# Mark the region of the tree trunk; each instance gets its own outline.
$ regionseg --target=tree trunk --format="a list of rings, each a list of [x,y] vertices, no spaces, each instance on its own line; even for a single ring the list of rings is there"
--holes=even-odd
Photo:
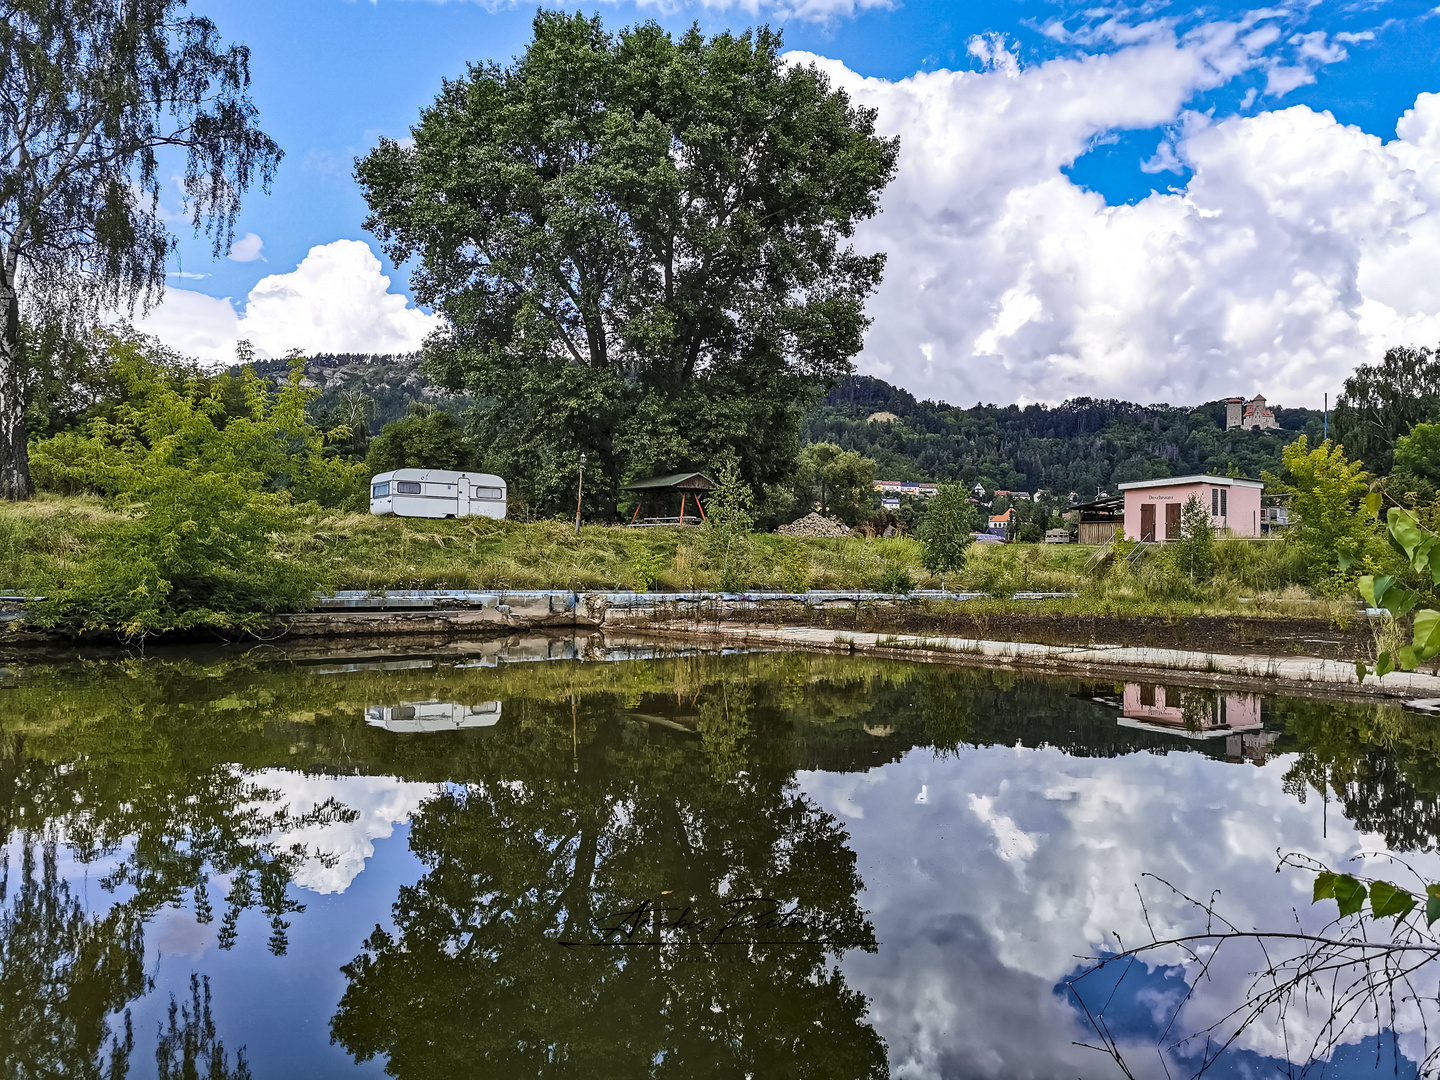
[[[0,497],[7,501],[27,500],[32,492],[28,455],[20,337],[19,300],[13,272],[0,271]]]

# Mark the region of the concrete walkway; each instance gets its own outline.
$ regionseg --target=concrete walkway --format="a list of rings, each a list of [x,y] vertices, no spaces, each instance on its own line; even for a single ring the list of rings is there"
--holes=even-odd
[[[648,628],[662,634],[700,637],[754,646],[796,647],[872,653],[926,659],[1072,671],[1164,674],[1203,684],[1263,683],[1273,690],[1296,688],[1323,689],[1354,695],[1415,699],[1440,699],[1440,676],[1415,672],[1394,672],[1381,679],[1369,676],[1359,683],[1354,663],[1316,658],[1221,654],[1113,645],[1060,646],[942,636],[878,634],[796,627],[764,628],[722,624],[671,623]]]

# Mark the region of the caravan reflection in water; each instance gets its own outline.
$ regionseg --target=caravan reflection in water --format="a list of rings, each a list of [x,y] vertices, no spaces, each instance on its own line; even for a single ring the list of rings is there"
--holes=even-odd
[[[1150,684],[1126,683],[1124,690],[1120,724],[1124,726],[1168,733],[1190,738],[1205,738],[1259,730],[1262,726],[1259,697],[1251,694],[1228,693]]]
[[[395,706],[379,705],[366,706],[365,719],[369,725],[400,733],[434,732],[495,726],[500,719],[502,708],[501,701],[487,701],[474,705],[466,705],[454,702],[432,700],[419,702],[403,702]]]

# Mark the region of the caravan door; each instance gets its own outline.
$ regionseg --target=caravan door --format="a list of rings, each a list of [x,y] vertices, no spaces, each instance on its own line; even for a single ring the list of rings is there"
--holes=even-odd
[[[468,475],[461,473],[456,480],[457,490],[457,517],[470,516],[470,499],[472,491],[472,483]]]

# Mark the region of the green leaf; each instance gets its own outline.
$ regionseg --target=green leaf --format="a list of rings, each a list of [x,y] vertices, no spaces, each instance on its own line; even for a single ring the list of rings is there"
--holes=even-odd
[[[1440,916],[1440,885],[1430,883],[1427,887],[1426,922],[1427,927],[1433,924]]]
[[[1363,684],[1363,680],[1369,672],[1368,666],[1362,661],[1357,661],[1355,667],[1357,678],[1357,683]]]
[[[1354,559],[1342,549],[1337,551],[1337,560],[1341,570],[1349,570],[1354,563]]]
[[[1429,568],[1434,584],[1440,584],[1440,544],[1431,549],[1429,560]]]
[[[1378,678],[1382,678],[1387,674],[1395,670],[1395,665],[1388,651],[1382,651],[1377,657],[1375,665],[1375,674]]]
[[[1394,617],[1401,618],[1411,610],[1419,600],[1418,593],[1400,586],[1392,586],[1386,590],[1382,606]]]
[[[1318,874],[1314,884],[1312,902],[1318,902],[1323,899],[1332,899],[1335,895],[1335,884],[1337,877],[1334,873],[1326,871]]]
[[[1337,875],[1334,887],[1334,894],[1341,916],[1356,914],[1360,911],[1367,894],[1366,886],[1351,875]]]
[[[1414,647],[1418,659],[1425,660],[1440,653],[1440,612],[1432,609],[1423,609],[1415,613],[1414,622]]]
[[[1382,603],[1387,592],[1395,583],[1395,577],[1390,575],[1386,575],[1376,578],[1371,577],[1372,585],[1372,593],[1378,605]]]
[[[1410,645],[1406,645],[1399,650],[1397,656],[1399,667],[1406,671],[1412,671],[1418,666],[1420,659],[1416,654],[1414,647]]]
[[[1380,492],[1372,492],[1366,496],[1365,505],[1366,512],[1371,516],[1378,516],[1383,506],[1383,497]]]
[[[1395,916],[1398,920],[1404,918],[1416,905],[1416,898],[1409,892],[1384,881],[1375,881],[1370,887],[1370,897],[1372,912],[1376,918]]]
[[[1428,533],[1419,526],[1418,521],[1413,514],[1399,507],[1392,507],[1387,513],[1387,528],[1392,539],[1397,543],[1407,556],[1413,559],[1416,551],[1426,541]]]
[[[1370,608],[1379,608],[1379,596],[1383,594],[1384,588],[1377,589],[1377,584],[1382,581],[1387,583],[1393,582],[1393,578],[1383,578],[1377,579],[1371,575],[1365,575],[1358,578],[1357,585],[1362,596]]]

